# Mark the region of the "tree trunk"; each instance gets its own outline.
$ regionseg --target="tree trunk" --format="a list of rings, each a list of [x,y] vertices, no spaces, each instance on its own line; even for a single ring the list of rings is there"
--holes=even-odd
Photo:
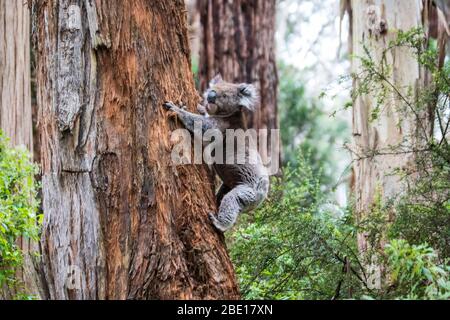
[[[25,145],[32,153],[33,149],[32,136],[30,73],[30,33],[29,10],[23,0],[0,0],[0,86],[1,90],[0,95],[0,127],[11,140],[13,145]]]
[[[161,107],[165,100],[183,101],[192,111],[198,100],[191,71],[184,1],[104,0],[48,0],[34,2],[37,54],[38,99],[40,124],[44,219],[42,242],[45,278],[48,284],[49,299],[239,299],[234,272],[222,238],[209,223],[207,212],[215,210],[212,186],[205,166],[171,166],[170,133],[176,126]]]
[[[9,138],[13,146],[23,145],[33,154],[32,121],[30,78],[30,22],[29,9],[23,0],[0,0],[0,127]],[[34,252],[38,252],[38,244],[22,238],[17,241],[24,254],[24,260],[23,267],[17,272],[18,287],[6,289],[0,295],[9,299],[19,292],[39,296],[39,278],[34,266]]]
[[[200,87],[202,91],[206,89],[209,81],[219,72],[226,81],[238,83],[243,82],[254,83],[260,89],[261,101],[260,108],[252,115],[248,115],[247,124],[249,128],[260,129],[278,129],[277,104],[277,87],[278,83],[275,53],[275,26],[276,0],[235,0],[231,1],[209,0],[198,0],[198,9],[200,13],[201,29],[201,41],[199,71]]]
[[[199,63],[200,43],[200,15],[198,9],[197,0],[185,0],[187,11],[188,16],[189,36],[191,52],[191,58],[194,66]]]
[[[396,196],[403,190],[404,186],[399,175],[393,174],[396,168],[410,168],[414,160],[414,153],[404,153],[390,154],[390,147],[406,143],[413,147],[420,144],[419,137],[429,132],[430,117],[424,113],[417,117],[409,110],[405,112],[406,104],[390,89],[390,95],[386,100],[377,120],[371,121],[371,115],[377,103],[375,96],[380,92],[371,92],[358,97],[354,102],[353,114],[354,160],[354,192],[357,221],[361,222],[371,215],[378,195],[384,204],[388,199]],[[396,39],[398,30],[408,31],[414,28],[423,26],[424,5],[421,0],[381,0],[369,1],[351,0],[352,20],[351,24],[353,53],[356,56],[365,56],[363,42],[367,47],[374,62],[379,63],[382,59],[382,51],[388,47],[390,41]],[[408,89],[415,93],[426,84],[427,74],[419,64],[412,50],[405,48],[396,48],[387,55],[387,64],[393,68],[388,80],[405,96],[409,96]],[[369,280],[369,286],[376,288],[381,288],[384,268],[376,261],[372,261],[370,268],[373,273]],[[364,255],[368,250],[373,249],[369,243],[367,233],[359,233],[358,238],[359,251]],[[353,61],[353,72],[357,74],[361,71],[361,62],[356,57]],[[355,90],[361,85],[357,79],[354,83]],[[381,249],[384,243],[380,243]]]

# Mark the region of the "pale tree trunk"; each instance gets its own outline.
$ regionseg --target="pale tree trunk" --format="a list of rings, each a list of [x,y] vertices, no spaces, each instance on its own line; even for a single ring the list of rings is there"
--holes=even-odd
[[[23,0],[0,0],[0,86],[1,90],[0,95],[0,126],[6,135],[10,138],[13,145],[24,145],[32,152],[31,100],[30,81],[30,33],[29,10],[26,4]]]
[[[189,35],[190,44],[191,52],[191,57],[192,61],[198,63],[199,59],[200,49],[200,15],[198,9],[197,0],[185,0],[188,15]]]
[[[354,102],[353,114],[354,190],[355,205],[357,221],[361,222],[368,218],[373,211],[375,199],[378,195],[383,203],[396,196],[405,189],[400,176],[393,173],[395,169],[410,168],[414,162],[414,153],[401,153],[399,149],[390,150],[390,146],[407,145],[412,149],[420,145],[422,140],[430,131],[432,116],[426,112],[415,114],[390,87],[390,93],[380,111],[378,119],[371,122],[371,115],[376,105],[375,96],[380,92],[371,92],[358,97]],[[369,1],[351,0],[352,17],[351,21],[353,54],[357,56],[365,56],[363,42],[367,47],[374,63],[380,63],[382,51],[388,47],[390,40],[395,40],[399,30],[406,31],[423,26],[425,10],[422,0],[379,0]],[[396,48],[387,54],[387,64],[393,69],[388,80],[406,97],[424,87],[428,80],[428,75],[419,64],[412,50],[407,48]],[[375,259],[369,263],[369,287],[378,288],[382,287],[384,267]],[[359,233],[358,238],[359,251],[362,255],[373,249],[369,243],[367,233]],[[361,61],[356,57],[353,61],[353,72],[357,73],[361,72]],[[355,90],[362,84],[357,79],[354,83]],[[383,239],[379,245],[382,251]],[[393,218],[391,212],[388,220]]]
[[[253,83],[260,89],[261,103],[259,108],[254,115],[248,115],[247,124],[249,128],[260,129],[278,129],[277,100],[277,89],[278,83],[275,53],[275,30],[276,0],[235,0],[231,1],[211,0],[197,0],[200,15],[201,29],[199,73],[200,87],[202,91],[208,86],[208,82],[219,72],[226,81],[238,83],[243,82]]]
[[[20,145],[27,147],[31,154],[33,153],[31,96],[30,83],[30,18],[28,5],[22,0],[0,0],[0,128],[11,139],[11,144],[15,146]],[[10,298],[19,292],[39,296],[39,278],[34,266],[35,255],[33,253],[38,252],[38,245],[26,239],[19,239],[18,243],[24,254],[24,261],[23,266],[18,272],[17,277],[19,281],[16,288],[5,288],[2,295],[6,298]]]
[[[182,101],[193,111],[199,97],[195,91],[191,69],[184,1],[102,0],[48,0],[34,2],[33,8],[36,21],[38,101],[40,125],[44,220],[42,243],[44,271],[50,299],[231,299],[239,297],[234,271],[222,237],[213,228],[208,220],[208,212],[215,210],[212,186],[205,166],[172,166],[170,134],[177,127],[161,107],[165,100]]]

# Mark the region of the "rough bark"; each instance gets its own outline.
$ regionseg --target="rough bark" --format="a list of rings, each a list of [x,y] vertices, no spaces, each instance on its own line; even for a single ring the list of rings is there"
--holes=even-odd
[[[391,146],[408,145],[412,148],[420,144],[420,137],[429,132],[431,117],[425,112],[417,116],[407,108],[402,100],[394,93],[388,97],[377,120],[371,121],[371,115],[376,105],[376,91],[359,97],[354,101],[353,118],[354,183],[353,187],[357,220],[361,222],[370,216],[377,194],[383,202],[396,196],[403,190],[404,186],[400,177],[393,172],[398,168],[402,169],[410,168],[414,160],[414,153],[393,152],[388,155]],[[422,0],[407,1],[397,0],[379,0],[369,1],[351,0],[352,19],[351,23],[353,54],[357,56],[365,56],[363,42],[367,47],[374,62],[380,62],[382,58],[381,53],[389,45],[389,41],[396,39],[398,30],[408,31],[413,28],[422,27],[425,20]],[[392,68],[392,73],[388,80],[407,97],[410,89],[414,92],[426,85],[428,75],[419,64],[411,49],[405,48],[396,48],[387,55],[387,62]],[[376,261],[372,261],[371,269],[373,273],[369,280],[369,285],[378,288],[382,285],[383,273],[383,267]],[[359,233],[358,238],[359,251],[363,254],[370,249],[366,233]],[[357,73],[362,69],[359,59],[353,59],[353,72]],[[359,88],[359,81],[355,81],[354,87]]]
[[[13,146],[24,145],[33,154],[32,120],[30,78],[30,21],[29,8],[23,0],[0,0],[0,127],[9,138]],[[39,296],[39,278],[34,266],[34,253],[39,251],[38,244],[22,238],[17,241],[24,254],[24,263],[22,268],[18,270],[17,279],[19,280],[17,288],[4,289],[2,295],[6,298],[10,298],[18,292]]]
[[[160,106],[165,100],[182,101],[193,111],[198,98],[194,85],[191,70],[184,1],[155,0],[48,0],[34,2],[37,49],[37,71],[41,148],[44,219],[42,243],[45,275],[50,299],[231,299],[239,297],[233,267],[228,257],[223,238],[209,225],[207,213],[215,209],[211,182],[204,166],[171,166],[170,132],[177,127]]]
[[[260,89],[261,99],[260,108],[252,115],[248,115],[247,124],[249,128],[262,129],[278,129],[277,104],[277,87],[278,83],[275,53],[275,22],[276,0],[237,0],[231,1],[209,0],[198,0],[198,9],[200,13],[201,29],[201,40],[199,69],[200,87],[202,91],[208,86],[208,81],[212,79],[217,73],[221,74],[224,80],[237,83],[242,82],[254,83]]]

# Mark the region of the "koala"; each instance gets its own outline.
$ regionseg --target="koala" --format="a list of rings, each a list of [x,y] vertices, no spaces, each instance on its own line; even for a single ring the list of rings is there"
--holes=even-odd
[[[213,225],[222,232],[229,230],[235,223],[239,214],[256,208],[266,199],[269,188],[269,178],[258,151],[249,149],[254,147],[246,145],[244,154],[245,160],[244,164],[239,164],[235,162],[213,163],[213,169],[221,179],[222,183],[216,195],[218,214],[210,213],[209,217]],[[200,122],[203,133],[211,129],[220,130],[223,134],[223,149],[227,150],[225,134],[227,129],[245,129],[242,111],[247,110],[253,113],[259,101],[259,94],[253,85],[244,83],[236,84],[224,82],[219,74],[210,82],[209,87],[204,94],[204,104],[197,107],[199,114],[194,114],[187,111],[183,107],[179,107],[171,102],[166,102],[163,106],[168,110],[174,112],[186,128],[193,133],[195,122]],[[232,151],[236,157],[236,152],[234,147]],[[251,156],[253,161],[249,160]]]

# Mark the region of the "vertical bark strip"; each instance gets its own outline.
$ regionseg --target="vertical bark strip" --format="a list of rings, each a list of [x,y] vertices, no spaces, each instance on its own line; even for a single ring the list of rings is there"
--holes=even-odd
[[[275,54],[275,22],[276,0],[236,0],[232,1],[210,0],[198,0],[198,7],[201,17],[201,42],[199,72],[201,91],[208,87],[208,81],[214,77],[217,73],[221,73],[224,79],[231,82],[247,82],[256,84],[260,90],[261,96],[261,105],[255,114],[249,117],[247,122],[249,127],[257,129],[278,129],[277,106],[277,87],[278,83]]]
[[[28,5],[22,0],[0,0],[0,129],[11,139],[11,144],[15,146],[20,145],[26,146],[32,155],[33,152],[32,116],[31,103],[30,58],[30,17]],[[38,244],[23,238],[19,238],[18,243],[22,250],[24,255],[23,267],[18,272],[16,276],[19,281],[17,288],[4,289],[2,295],[6,298],[11,298],[17,293],[16,289],[22,293],[39,296],[39,277],[35,267],[34,253],[39,251]]]
[[[32,153],[32,135],[30,73],[30,27],[29,10],[23,0],[0,0],[0,108],[0,127],[4,132],[10,138],[13,145],[25,145]]]
[[[197,100],[191,70],[184,1],[155,0],[49,0],[34,2],[37,55],[38,100],[42,151],[44,225],[42,241],[45,277],[49,288],[49,299],[231,299],[239,297],[233,267],[229,259],[223,240],[209,224],[207,213],[214,210],[214,197],[206,168],[202,166],[171,166],[170,132],[177,127],[161,107],[164,100],[182,101],[193,110]]]
[[[399,194],[403,189],[402,179],[392,172],[397,168],[407,168],[413,164],[414,153],[376,155],[371,157],[360,157],[373,151],[388,151],[389,147],[399,145],[403,142],[412,146],[420,143],[417,138],[419,128],[428,128],[429,116],[424,113],[420,120],[409,110],[405,112],[406,107],[401,99],[394,94],[388,97],[377,120],[371,122],[370,117],[376,105],[376,92],[359,97],[354,101],[353,116],[353,124],[354,150],[356,154],[354,160],[354,192],[357,218],[360,222],[370,215],[377,193],[380,193],[381,199],[386,200]],[[407,31],[422,26],[423,6],[422,0],[407,1],[397,0],[379,0],[369,1],[351,0],[352,20],[351,24],[353,52],[355,56],[365,56],[363,44],[367,46],[371,56],[377,64],[382,60],[382,51],[388,46],[390,41],[396,39],[398,30]],[[415,92],[426,84],[426,73],[419,64],[411,49],[401,47],[390,51],[386,58],[392,69],[392,74],[389,80],[404,96],[408,96],[408,90]],[[381,287],[383,268],[374,261],[373,268],[374,273],[370,280],[372,287]],[[358,244],[360,252],[364,254],[370,247],[366,234],[358,234]],[[361,67],[359,59],[353,59],[353,72],[358,73]],[[356,81],[354,85],[357,89],[360,84]]]

